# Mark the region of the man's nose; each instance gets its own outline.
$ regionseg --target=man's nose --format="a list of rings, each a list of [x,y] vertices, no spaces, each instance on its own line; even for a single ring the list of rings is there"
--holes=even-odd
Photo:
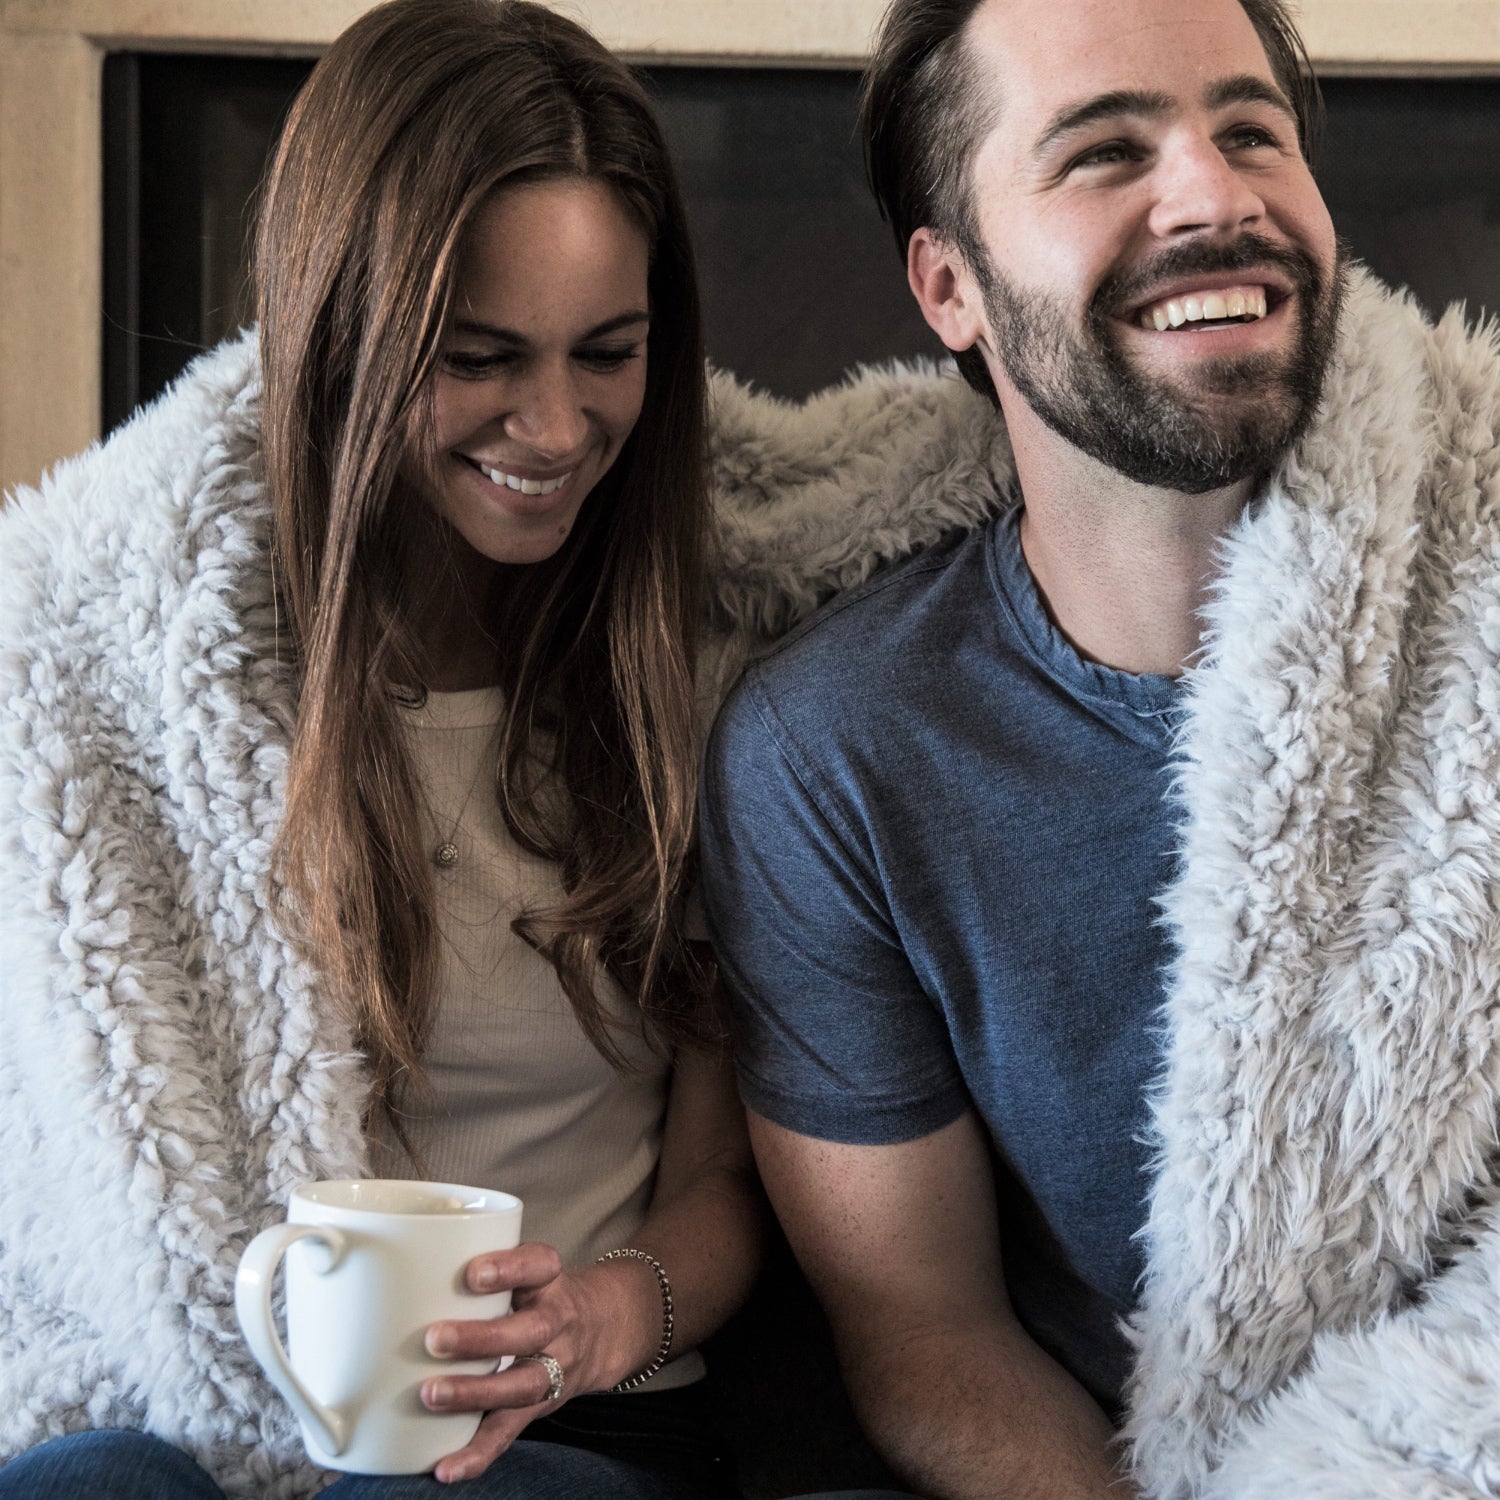
[[[1151,213],[1150,227],[1156,238],[1169,239],[1192,233],[1231,234],[1252,226],[1266,215],[1264,201],[1213,140],[1197,137],[1176,143],[1162,154],[1157,166],[1157,197]]]
[[[540,371],[528,385],[505,418],[506,435],[548,459],[563,458],[577,453],[584,443],[589,422],[568,370]]]

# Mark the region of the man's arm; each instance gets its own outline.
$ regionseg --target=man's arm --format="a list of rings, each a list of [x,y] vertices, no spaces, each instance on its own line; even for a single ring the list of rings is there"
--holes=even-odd
[[[980,1126],[972,1112],[930,1135],[897,1145],[841,1145],[797,1134],[751,1112],[751,1137],[764,1182],[798,1259],[829,1315],[851,1398],[872,1441],[910,1484],[943,1500],[1126,1500],[1134,1493],[1114,1468],[1111,1425],[1084,1390],[1026,1335],[1012,1313],[1003,1285],[991,1168]]]

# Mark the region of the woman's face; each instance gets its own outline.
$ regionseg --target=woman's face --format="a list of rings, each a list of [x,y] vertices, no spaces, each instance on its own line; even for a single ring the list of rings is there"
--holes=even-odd
[[[479,211],[462,245],[452,323],[446,332],[435,392],[437,480],[431,503],[478,554],[496,563],[520,564],[539,561],[553,554],[567,536],[586,497],[618,456],[642,409],[646,380],[649,249],[644,231],[610,187],[596,180],[564,179],[501,189]]]

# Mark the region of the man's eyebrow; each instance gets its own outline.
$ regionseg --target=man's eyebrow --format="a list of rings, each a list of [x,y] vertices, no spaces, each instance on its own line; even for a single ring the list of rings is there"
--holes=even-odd
[[[1053,116],[1038,138],[1032,153],[1039,156],[1061,137],[1105,119],[1132,116],[1158,117],[1170,112],[1176,106],[1173,98],[1164,92],[1135,90],[1115,90],[1066,106]]]
[[[514,331],[476,320],[460,318],[453,323],[454,332],[489,338],[498,342],[521,346],[528,343],[524,336]],[[649,313],[643,310],[629,310],[588,329],[582,336],[579,342],[586,342],[626,328],[650,322]]]
[[[1236,104],[1261,103],[1274,108],[1295,120],[1297,112],[1281,89],[1252,74],[1243,74],[1218,81],[1208,88],[1205,99],[1208,109],[1215,110]]]
[[[1158,117],[1172,112],[1177,102],[1164,92],[1117,89],[1065,107],[1056,114],[1038,137],[1033,154],[1041,155],[1060,138],[1103,120],[1125,116]],[[1211,111],[1236,104],[1251,103],[1266,104],[1295,119],[1295,110],[1280,89],[1253,74],[1243,74],[1216,81],[1206,92],[1205,104]]]

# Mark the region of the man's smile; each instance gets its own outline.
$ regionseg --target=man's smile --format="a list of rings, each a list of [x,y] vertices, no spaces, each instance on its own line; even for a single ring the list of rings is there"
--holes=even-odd
[[[1297,279],[1263,262],[1212,269],[1182,267],[1168,279],[1158,274],[1130,278],[1108,290],[1098,300],[1115,310],[1110,321],[1130,331],[1122,334],[1127,344],[1144,339],[1143,347],[1170,347],[1190,356],[1246,356],[1270,353],[1282,344],[1301,302]]]
[[[1253,321],[1266,317],[1268,309],[1267,288],[1259,285],[1247,285],[1223,290],[1197,290],[1159,299],[1140,311],[1139,320],[1142,327],[1162,331],[1189,323],[1211,323],[1227,321]]]
[[[1210,270],[1183,270],[1172,282],[1157,281],[1113,299],[1119,320],[1153,333],[1169,333],[1181,330],[1193,333],[1222,332],[1265,321],[1291,300],[1295,293],[1291,281],[1272,267],[1259,266]]]

